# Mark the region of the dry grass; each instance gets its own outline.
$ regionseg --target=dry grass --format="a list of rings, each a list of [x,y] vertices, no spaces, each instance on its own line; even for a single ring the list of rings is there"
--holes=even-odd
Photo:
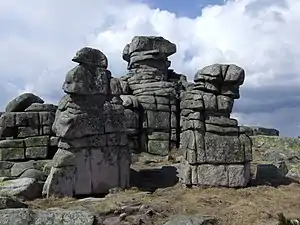
[[[277,188],[265,186],[253,187],[242,189],[214,188],[200,188],[188,189],[178,186],[170,188],[158,190],[152,194],[143,193],[136,190],[127,190],[97,201],[91,201],[84,202],[69,198],[59,199],[48,199],[36,200],[30,203],[31,207],[38,208],[60,207],[65,208],[80,206],[88,208],[98,213],[105,214],[111,213],[125,203],[134,202],[138,202],[161,207],[168,215],[181,214],[194,214],[211,215],[217,217],[222,225],[248,225],[252,224],[259,225],[277,224],[276,220],[279,213],[283,212],[286,217],[293,218],[299,217],[300,213],[300,184],[292,184],[287,186],[282,186]],[[161,224],[161,221],[154,224]]]
[[[213,215],[220,219],[220,224],[229,225],[253,224],[257,225],[268,224],[276,224],[277,213],[283,212],[288,217],[295,217],[299,216],[300,210],[300,195],[299,191],[300,185],[296,184],[290,184],[292,185],[276,188],[264,186],[258,187],[253,187],[242,189],[214,188],[201,189],[183,190],[174,193],[174,197],[169,204],[174,205],[174,211],[179,212],[184,211],[191,214],[198,213]]]
[[[45,209],[55,207],[66,209],[69,208],[76,199],[67,197],[63,198],[59,198],[51,197],[52,198],[36,199],[37,200],[27,202],[31,208],[40,209]]]
[[[138,202],[162,209],[168,216],[179,214],[197,214],[214,216],[219,219],[221,225],[278,225],[277,219],[278,213],[282,213],[288,218],[295,219],[300,217],[300,184],[293,183],[289,185],[276,187],[264,186],[250,187],[241,189],[219,188],[198,188],[188,189],[177,185],[173,187],[158,190],[151,194],[133,189],[120,192],[97,201],[80,201],[70,198],[56,199],[58,198],[42,199],[29,202],[30,207],[46,209],[52,207],[71,208],[80,206],[89,209],[98,214],[110,214],[125,204]],[[141,154],[135,157],[134,168],[137,168],[166,165],[173,163],[168,161],[166,157],[150,157],[145,154]],[[255,173],[255,166],[261,159],[262,152],[254,149],[253,153],[255,162],[252,165],[252,172]],[[163,224],[164,220],[160,219],[154,222],[155,225]],[[178,158],[180,155],[173,154],[173,159]]]

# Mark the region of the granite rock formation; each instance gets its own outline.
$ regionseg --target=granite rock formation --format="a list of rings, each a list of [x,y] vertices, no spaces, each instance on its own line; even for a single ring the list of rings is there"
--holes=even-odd
[[[44,101],[39,97],[31,93],[25,93],[10,101],[6,108],[6,112],[2,113],[0,120],[0,177],[10,177],[14,178],[21,177],[35,178],[39,180],[44,180],[48,172],[44,170],[46,166],[53,157],[57,150],[58,139],[52,131],[51,128],[54,121],[57,106],[50,104],[44,104]]]
[[[99,50],[86,47],[78,51],[72,60],[80,64],[68,72],[63,85],[63,90],[66,94],[59,103],[53,126],[53,130],[59,138],[58,149],[53,159],[51,171],[44,185],[43,194],[47,196],[71,196],[100,194],[107,193],[110,188],[117,187],[125,188],[129,186],[130,155],[126,131],[124,112],[122,101],[119,96],[121,89],[121,85],[117,79],[112,78],[109,70],[107,70],[108,65],[108,61],[105,55]]]
[[[128,71],[127,75],[120,78],[123,84],[123,104],[126,108],[126,118],[129,135],[129,142],[133,152],[146,152],[156,155],[167,155],[170,149],[178,144],[178,132],[177,128],[178,123],[177,118],[178,109],[177,94],[177,83],[181,76],[168,69],[172,63],[167,58],[176,52],[176,45],[161,37],[153,37],[137,36],[132,39],[131,43],[127,44],[123,51],[123,59],[128,62]]]
[[[168,67],[172,64],[167,58],[176,52],[176,45],[161,37],[153,37],[137,36],[123,49],[123,59],[128,62],[128,72],[126,76],[121,77],[123,93],[121,97],[126,111],[126,119],[129,136],[130,147],[132,152],[147,152],[151,154],[165,156],[175,147],[179,147],[186,152],[181,167],[181,181],[188,185],[239,186],[245,186],[250,178],[250,162],[252,158],[252,143],[248,135],[240,129],[236,120],[229,117],[233,107],[234,100],[239,98],[239,87],[244,83],[245,73],[243,69],[235,65],[224,65],[218,64],[207,66],[196,73],[193,83],[187,82],[186,77],[176,73]]]
[[[203,68],[196,73],[194,79],[195,82],[194,87],[181,93],[180,105],[181,113],[180,124],[181,128],[180,141],[180,148],[185,149],[185,154],[181,163],[180,176],[181,182],[187,185],[197,185],[220,186],[239,187],[246,186],[250,179],[250,162],[252,159],[252,142],[248,135],[240,131],[237,120],[229,118],[233,107],[234,99],[239,99],[239,86],[243,84],[245,73],[243,69],[235,65],[226,65],[214,64]]]
[[[113,78],[108,68],[108,59],[101,51],[86,47],[77,52],[72,61],[79,64],[67,73],[62,89],[66,93],[57,106],[45,103],[42,99],[32,93],[26,93],[16,98],[7,105],[6,110],[0,117],[0,175],[16,178],[32,178],[42,181],[46,180],[43,190],[44,196],[70,196],[100,194],[108,192],[110,188],[117,187],[126,188],[129,184],[129,175],[131,159],[131,153],[147,152],[153,155],[166,156],[173,149],[179,148],[185,152],[180,167],[180,181],[187,185],[203,185],[236,187],[245,186],[250,178],[250,162],[252,158],[252,142],[245,127],[239,127],[237,120],[230,118],[234,100],[239,98],[239,87],[244,83],[245,73],[243,69],[235,65],[226,65],[216,64],[205,67],[197,72],[193,82],[188,82],[185,75],[178,74],[170,68],[171,63],[167,58],[176,52],[176,45],[161,37],[136,36],[123,50],[123,58],[128,64],[128,74],[119,78]]]

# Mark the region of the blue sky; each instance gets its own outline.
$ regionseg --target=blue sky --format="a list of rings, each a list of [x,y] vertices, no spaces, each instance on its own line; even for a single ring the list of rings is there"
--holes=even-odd
[[[140,0],[143,2],[147,3],[153,8],[157,8],[171,12],[175,13],[179,16],[184,16],[192,18],[199,16],[201,13],[201,11],[205,6],[210,5],[222,4],[225,2],[222,0]]]
[[[161,36],[177,44],[177,53],[170,57],[172,67],[176,72],[185,74],[191,82],[196,71],[207,65],[215,63],[234,63],[244,68],[246,72],[245,84],[240,87],[241,98],[235,102],[233,117],[238,119],[240,124],[261,126],[278,128],[284,136],[298,136],[300,132],[300,47],[299,43],[300,37],[300,0],[232,0],[224,2],[220,0],[102,0],[89,0],[88,4],[81,0],[11,0],[0,2],[0,75],[1,81],[0,110],[4,110],[8,101],[24,92],[32,92],[40,96],[47,102],[57,104],[63,93],[61,86],[68,71],[75,65],[71,60],[76,51],[85,46],[90,46],[100,49],[107,55],[113,76],[118,77],[126,74],[126,65],[121,56],[123,48],[136,35],[154,35]]]

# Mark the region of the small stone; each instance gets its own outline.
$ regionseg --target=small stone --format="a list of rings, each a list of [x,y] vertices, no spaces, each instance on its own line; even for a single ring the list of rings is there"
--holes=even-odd
[[[121,213],[119,217],[121,221],[124,221],[126,219],[127,215],[127,213]]]
[[[153,216],[155,214],[153,210],[151,209],[149,209],[144,213],[148,216]]]
[[[139,209],[140,212],[142,213],[146,213],[149,208],[149,206],[147,205],[141,205]]]

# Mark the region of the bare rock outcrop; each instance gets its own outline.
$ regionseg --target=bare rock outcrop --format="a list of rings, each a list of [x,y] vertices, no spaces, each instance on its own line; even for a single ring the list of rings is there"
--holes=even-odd
[[[233,107],[234,99],[239,99],[239,86],[243,84],[245,73],[243,69],[235,65],[225,65],[215,64],[210,66],[207,66],[197,72],[194,79],[195,84],[193,89],[182,92],[180,105],[181,113],[180,124],[181,128],[180,141],[180,146],[185,152],[180,171],[181,175],[181,182],[187,185],[200,185],[237,187],[246,186],[250,179],[250,162],[252,159],[252,143],[250,137],[244,133],[240,131],[237,120],[229,118]]]
[[[23,112],[23,111],[34,103],[44,104],[43,103],[45,102],[41,98],[37,96],[32,93],[24,93],[10,101],[7,105],[6,108],[6,112]]]
[[[216,64],[205,67],[197,72],[193,82],[188,82],[185,75],[179,74],[170,68],[171,62],[167,58],[176,52],[176,45],[162,37],[146,36],[136,36],[125,46],[122,56],[128,64],[128,74],[119,78],[113,78],[108,68],[108,59],[102,52],[96,49],[85,47],[78,51],[72,60],[79,64],[67,73],[62,89],[66,93],[57,106],[46,103],[39,97],[30,93],[25,93],[10,102],[0,117],[0,177],[21,178],[29,178],[44,182],[43,195],[48,196],[70,196],[102,194],[114,187],[125,188],[129,186],[129,177],[131,158],[131,153],[145,152],[158,156],[173,156],[169,151],[179,148],[185,152],[179,169],[181,182],[187,185],[201,185],[235,187],[244,187],[250,180],[250,163],[252,159],[252,143],[247,129],[238,126],[238,121],[230,117],[235,99],[239,98],[239,87],[244,83],[245,73],[243,69],[235,65]]]
[[[96,49],[88,48],[83,48],[77,52],[72,61],[80,63],[68,72],[65,81],[63,85],[63,89],[66,94],[60,101],[53,126],[53,130],[60,139],[58,145],[58,150],[53,159],[52,167],[43,189],[43,194],[47,196],[67,196],[100,194],[106,193],[110,188],[117,187],[126,188],[129,184],[130,156],[126,131],[123,102],[118,95],[119,81],[112,78],[109,70],[107,70],[107,58],[102,52]]]
[[[9,177],[14,178],[21,177],[35,178],[42,181],[46,174],[44,171],[44,167],[53,157],[57,150],[58,140],[51,128],[54,122],[57,106],[52,104],[47,104],[39,97],[31,93],[24,93],[9,102],[6,108],[6,112],[2,113],[0,120],[0,177]],[[17,174],[14,169],[14,168],[19,168]],[[30,169],[35,171],[35,173],[28,171]],[[35,175],[40,174],[40,176]]]
[[[131,43],[126,45],[123,51],[123,59],[128,62],[128,74],[120,79],[128,86],[126,96],[123,96],[124,104],[127,110],[126,114],[128,123],[127,127],[133,132],[130,139],[134,150],[146,152],[156,155],[167,155],[170,149],[176,145],[177,139],[177,128],[176,114],[177,108],[176,89],[176,85],[168,80],[168,69],[171,63],[167,58],[176,52],[176,45],[161,37],[155,37],[137,36],[132,39]]]

